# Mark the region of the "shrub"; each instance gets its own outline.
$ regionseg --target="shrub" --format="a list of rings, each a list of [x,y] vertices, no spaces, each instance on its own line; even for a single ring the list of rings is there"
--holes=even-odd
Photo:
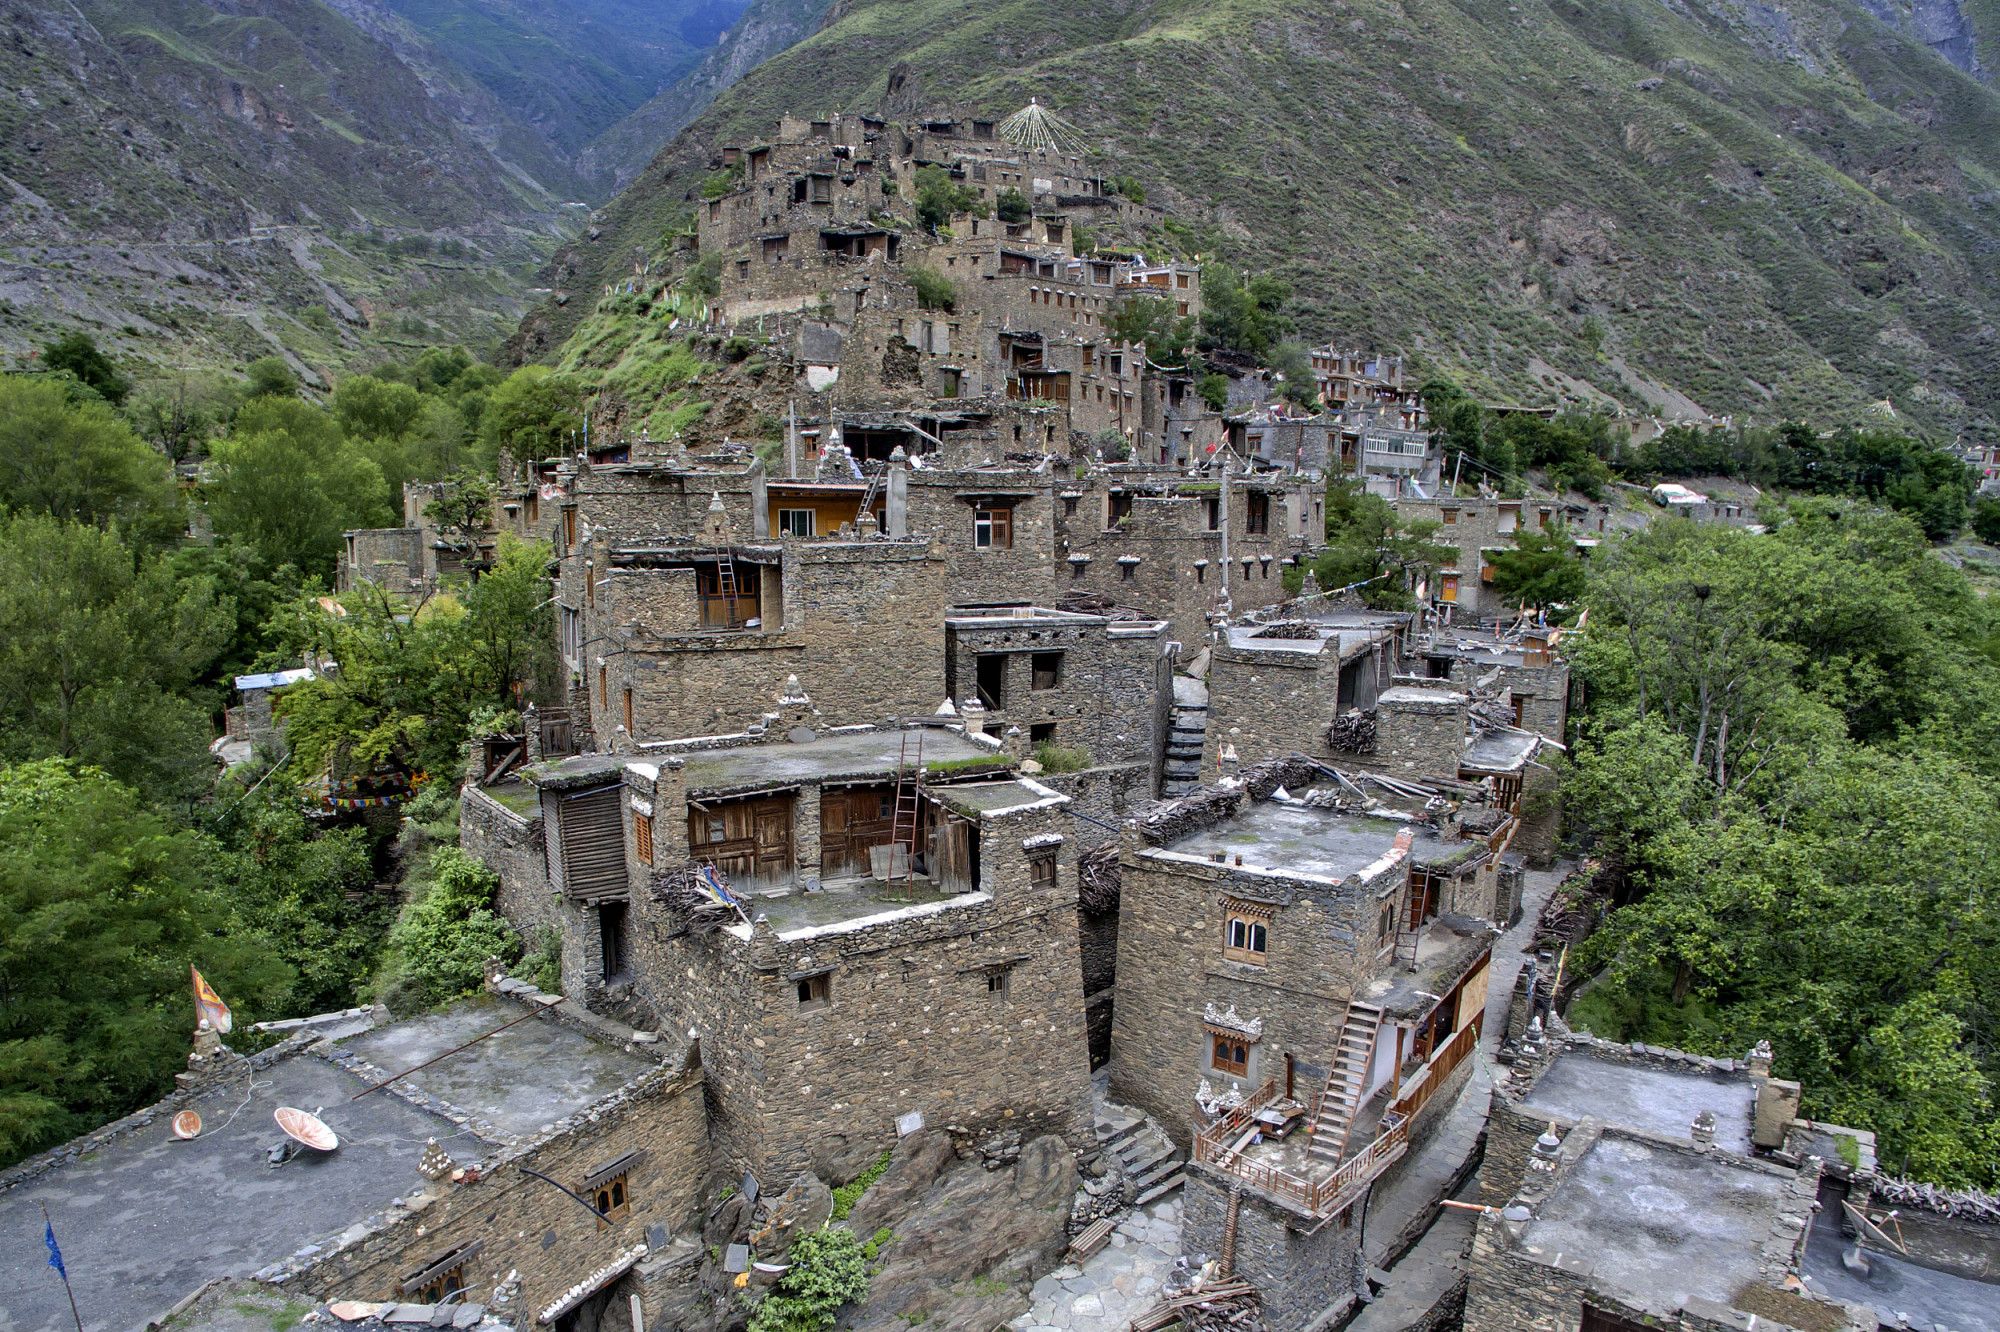
[[[1045,772],[1053,774],[1077,772],[1089,768],[1094,760],[1091,752],[1085,747],[1065,747],[1046,741],[1034,746],[1034,757]]]
[[[944,168],[934,165],[921,168],[915,173],[917,219],[925,229],[934,233],[954,216],[974,210],[981,202],[979,192],[971,187],[955,184]]]
[[[892,1155],[886,1149],[877,1160],[851,1181],[833,1189],[832,1220],[845,1221],[867,1189],[887,1171]]]
[[[391,993],[401,1006],[434,1007],[477,990],[483,982],[485,961],[493,956],[511,962],[519,953],[519,938],[492,906],[499,878],[456,847],[445,846],[434,850],[425,865],[426,875],[412,877],[419,893],[405,906],[390,934],[390,959],[377,993],[387,1002]],[[422,876],[430,880],[427,889],[420,886]]]
[[[1971,527],[1978,539],[1989,544],[2000,545],[2000,498],[1982,497],[1973,504],[1971,510]]]
[[[744,168],[740,162],[734,166],[712,173],[704,179],[699,189],[700,197],[706,201],[717,200],[729,193],[743,176]]]
[[[946,277],[932,269],[917,267],[908,270],[921,309],[951,311],[955,309],[957,291],[955,285]]]
[[[1009,187],[999,192],[996,197],[996,213],[1000,220],[1012,224],[1028,221],[1031,214],[1031,207],[1028,199],[1017,188]]]
[[[1227,377],[1218,372],[1209,372],[1201,376],[1196,384],[1196,392],[1210,410],[1220,411],[1227,405],[1229,384]]]
[[[763,1299],[749,1317],[748,1332],[820,1332],[835,1325],[840,1309],[866,1293],[870,1275],[862,1241],[845,1229],[825,1227],[794,1240],[789,1256],[791,1264],[771,1294]]]

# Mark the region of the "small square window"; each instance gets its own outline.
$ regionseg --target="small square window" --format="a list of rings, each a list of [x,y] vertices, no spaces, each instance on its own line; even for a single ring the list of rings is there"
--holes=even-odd
[[[1060,652],[1040,652],[1031,654],[1031,689],[1035,691],[1054,690],[1060,686],[1063,658],[1064,654]]]
[[[1012,510],[1002,507],[976,509],[974,513],[974,546],[981,549],[1006,549],[1012,547]]]
[[[1057,878],[1057,858],[1054,852],[1035,854],[1029,858],[1029,879],[1030,887],[1039,890],[1055,888]]]
[[[1264,965],[1268,950],[1268,924],[1264,919],[1232,912],[1226,919],[1224,955],[1226,959],[1256,965]]]
[[[629,1178],[627,1174],[619,1174],[598,1184],[592,1191],[593,1205],[600,1216],[608,1220],[622,1219],[630,1214]]]
[[[800,1010],[813,1010],[827,1008],[830,1003],[830,973],[819,973],[814,975],[800,977],[795,985]]]
[[[1004,1000],[1009,995],[1011,969],[999,968],[987,972],[985,979],[985,987],[988,994]]]
[[[1055,743],[1056,737],[1056,724],[1052,722],[1032,723],[1029,728],[1029,739],[1031,744]]]

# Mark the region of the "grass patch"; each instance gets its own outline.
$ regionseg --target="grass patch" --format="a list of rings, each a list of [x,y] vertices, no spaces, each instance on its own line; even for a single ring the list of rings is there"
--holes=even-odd
[[[832,1219],[836,1221],[846,1220],[862,1196],[888,1169],[892,1155],[886,1149],[875,1162],[848,1183],[839,1186],[833,1190]]]

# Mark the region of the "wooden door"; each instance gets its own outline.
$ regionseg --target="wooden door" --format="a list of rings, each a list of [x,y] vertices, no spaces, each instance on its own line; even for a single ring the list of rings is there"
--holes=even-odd
[[[821,875],[825,878],[867,874],[870,870],[869,848],[890,844],[893,831],[893,787],[883,785],[827,790],[821,797]]]
[[[763,885],[789,884],[793,872],[792,813],[793,795],[719,801],[689,808],[689,841],[695,860],[713,864],[731,884],[747,888]]]

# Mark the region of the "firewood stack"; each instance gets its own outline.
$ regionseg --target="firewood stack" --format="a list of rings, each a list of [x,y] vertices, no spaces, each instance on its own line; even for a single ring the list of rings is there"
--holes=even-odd
[[[1080,890],[1079,903],[1082,909],[1093,914],[1111,914],[1118,909],[1121,885],[1118,841],[1112,841],[1084,853],[1079,859]]]
[[[691,933],[708,934],[724,925],[736,923],[739,917],[732,908],[716,902],[701,885],[699,864],[691,861],[681,865],[655,868],[647,888],[653,900],[686,917]]]
[[[1376,746],[1377,721],[1374,713],[1355,708],[1339,715],[1328,728],[1328,744],[1336,751],[1350,753],[1373,753]]]

